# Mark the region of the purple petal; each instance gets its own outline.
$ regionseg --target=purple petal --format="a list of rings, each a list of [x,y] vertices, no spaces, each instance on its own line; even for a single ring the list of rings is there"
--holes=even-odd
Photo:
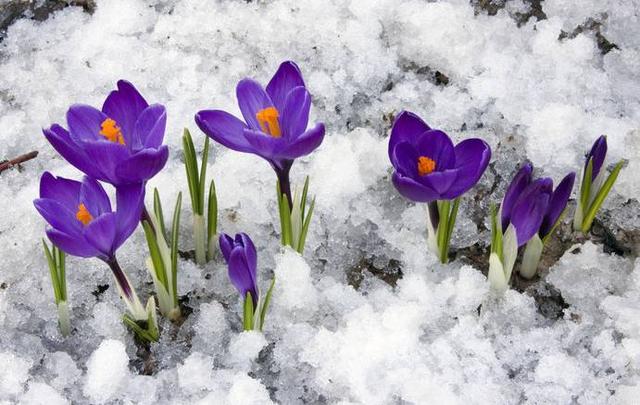
[[[451,140],[447,134],[439,130],[428,130],[419,136],[414,143],[420,156],[424,156],[434,160],[436,166],[435,171],[442,171],[453,168],[455,161],[455,157],[454,146]]]
[[[513,207],[510,221],[516,229],[516,233],[518,237],[518,245],[520,246],[528,241],[539,229],[548,206],[551,195],[552,187],[552,180],[549,178],[541,178],[534,181],[527,186],[516,201]]]
[[[254,279],[255,269],[250,269],[246,257],[244,248],[240,246],[235,246],[231,252],[229,257],[228,270],[229,277],[232,283],[242,296],[245,297],[247,292],[251,292],[255,309],[257,307],[258,295],[257,293],[256,280]]]
[[[112,211],[110,201],[104,189],[95,179],[85,176],[82,182],[80,190],[79,202],[83,203],[92,216],[97,217],[101,215]]]
[[[511,182],[506,192],[501,205],[501,221],[503,232],[505,231],[509,224],[513,207],[516,202],[525,188],[530,184],[532,172],[533,169],[531,163],[526,162],[519,170]]]
[[[98,178],[101,176],[101,172],[97,168],[92,160],[88,158],[88,157],[82,148],[72,140],[68,131],[55,123],[51,128],[43,130],[44,135],[58,153],[73,166],[88,175]]]
[[[81,235],[72,236],[55,229],[47,229],[46,233],[51,242],[66,253],[72,255],[85,258],[98,256],[101,254],[94,247],[87,243],[83,236]]]
[[[232,250],[234,246],[234,240],[228,235],[224,233],[221,233],[219,239],[219,243],[220,249],[226,262],[228,263],[229,261],[230,255]]]
[[[532,238],[538,231],[542,222],[543,216],[548,204],[549,199],[549,195],[545,193],[541,193],[524,200],[520,201],[514,206],[511,221],[516,230],[518,246],[522,246]]]
[[[154,104],[145,109],[139,116],[135,126],[135,134],[134,138],[139,140],[140,143],[138,147],[131,149],[136,150],[143,148],[141,147],[158,149],[162,144],[165,133],[167,116],[165,106],[158,104]]]
[[[388,152],[390,160],[393,160],[392,155],[396,145],[401,142],[407,142],[415,144],[418,136],[431,129],[423,120],[413,113],[406,111],[402,111],[395,119],[391,131],[389,142]]]
[[[66,207],[72,209],[78,205],[80,192],[81,183],[77,181],[55,176],[48,172],[44,172],[41,177],[40,182],[40,198],[54,200]]]
[[[285,61],[280,66],[266,87],[266,91],[272,101],[278,110],[281,111],[285,109],[287,97],[293,89],[300,86],[304,87],[305,85],[300,71],[297,65],[291,61]]]
[[[143,182],[155,176],[165,165],[168,159],[168,155],[169,151],[167,146],[163,145],[158,149],[144,149],[138,152],[118,165],[116,169],[116,175],[118,179],[118,184],[127,184]]]
[[[37,210],[52,228],[56,229],[66,234],[76,236],[81,234],[82,230],[82,224],[76,217],[76,210],[73,210],[73,207],[64,206],[60,202],[50,199],[34,199],[34,205]]]
[[[253,149],[246,139],[243,134],[243,130],[247,128],[246,124],[234,116],[224,111],[218,110],[206,110],[196,113],[195,120],[200,129],[211,138],[217,142],[231,149],[242,152],[253,152]]]
[[[291,142],[281,154],[280,158],[292,160],[309,154],[319,147],[324,138],[325,132],[325,127],[323,123],[318,123],[316,126],[308,130]]]
[[[89,105],[77,104],[73,104],[69,109],[67,113],[67,122],[69,127],[69,131],[72,138],[77,143],[84,141],[90,141],[105,140],[106,138],[100,135],[101,125],[107,117],[103,112]]]
[[[420,183],[425,185],[437,192],[439,195],[438,199],[445,199],[444,195],[450,189],[457,179],[458,171],[454,169],[447,170],[434,172],[427,175],[420,177],[419,180]]]
[[[402,142],[397,144],[393,153],[392,164],[399,174],[403,176],[415,179],[419,179],[418,164],[419,155],[415,147],[410,142]]]
[[[558,220],[565,208],[567,204],[572,191],[575,179],[575,173],[573,171],[563,178],[551,196],[548,207],[539,231],[540,237],[543,238],[549,233]]]
[[[248,128],[243,130],[243,135],[252,148],[252,152],[268,160],[276,159],[283,156],[284,152],[289,145],[289,141],[283,137],[277,138],[266,134],[260,131],[253,130]]]
[[[88,243],[103,255],[107,257],[113,256],[118,246],[115,246],[116,238],[116,215],[112,213],[108,213],[92,220],[85,228],[84,226],[83,234]]]
[[[102,110],[106,115],[116,121],[121,130],[126,142],[137,145],[137,141],[134,137],[134,133],[136,122],[142,111],[148,107],[148,104],[133,85],[129,82],[121,79],[117,84],[118,89],[111,92],[106,99],[103,105]]]
[[[116,172],[123,162],[127,160],[130,156],[130,152],[126,146],[118,143],[107,141],[96,141],[92,142],[83,142],[82,147],[91,161],[92,161],[96,171],[100,174],[95,176],[96,179],[108,182],[115,185],[119,183],[118,177],[116,176]]]
[[[144,205],[145,187],[144,183],[125,185],[116,187],[116,202],[117,206],[116,215],[116,237],[114,245],[116,249],[123,244],[134,231],[139,223]]]
[[[235,241],[236,245],[240,245],[244,248],[245,254],[246,259],[249,271],[251,272],[252,278],[255,282],[256,278],[257,266],[257,252],[254,244],[249,236],[245,233],[240,233],[235,235]]]
[[[261,127],[257,119],[256,115],[259,111],[269,107],[273,107],[273,103],[269,96],[258,82],[251,79],[243,79],[237,84],[236,92],[239,106],[242,114],[246,122],[250,128],[257,131],[261,131]]]
[[[491,150],[488,144],[481,139],[473,138],[462,141],[454,147],[455,157],[455,167],[458,172],[457,178],[455,182],[444,195],[445,199],[454,199],[465,193],[475,185],[483,174],[489,163],[491,155]]]
[[[603,134],[595,141],[587,157],[585,164],[585,169],[588,164],[589,158],[593,158],[592,169],[592,181],[595,180],[599,173],[606,157],[607,151],[607,143],[606,138]]]
[[[306,130],[308,123],[311,101],[311,97],[306,88],[300,86],[293,89],[287,96],[284,107],[281,111],[280,123],[282,128],[282,133],[283,137],[293,141]]]
[[[428,186],[417,182],[411,178],[402,176],[398,172],[394,172],[392,178],[392,182],[400,194],[411,201],[420,202],[428,202],[436,200],[439,198],[439,194]]]

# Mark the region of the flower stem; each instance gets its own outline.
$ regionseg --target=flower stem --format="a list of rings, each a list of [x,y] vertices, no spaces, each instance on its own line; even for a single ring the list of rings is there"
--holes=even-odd
[[[59,322],[59,327],[62,334],[65,337],[69,335],[71,330],[70,319],[68,305],[66,301],[61,301],[57,303],[58,318]]]
[[[294,161],[286,161],[281,167],[279,166],[273,165],[275,171],[279,182],[280,192],[286,196],[289,206],[290,212],[293,208],[293,202],[291,192],[290,180],[289,176],[291,167]]]
[[[146,310],[139,300],[135,291],[131,285],[129,280],[125,273],[121,268],[115,256],[104,261],[110,266],[118,287],[118,289],[130,312],[136,320],[146,320],[147,316]]]

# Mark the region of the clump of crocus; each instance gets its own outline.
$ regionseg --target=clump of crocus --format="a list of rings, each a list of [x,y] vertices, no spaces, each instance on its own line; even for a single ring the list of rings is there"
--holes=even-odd
[[[168,158],[168,146],[162,145],[166,123],[166,112],[164,106],[157,104],[149,105],[131,83],[122,80],[118,82],[118,90],[112,91],[106,99],[101,110],[82,104],[75,104],[70,107],[67,113],[68,130],[57,124],[53,124],[50,128],[44,130],[44,134],[51,144],[67,161],[90,177],[116,185],[145,182],[159,172],[164,166]]]
[[[432,129],[416,115],[404,110],[395,120],[391,132],[388,153],[394,169],[392,180],[394,185],[400,194],[412,201],[428,203],[428,246],[439,258],[442,263],[447,263],[448,257],[449,245],[455,223],[460,197],[477,183],[484,172],[490,160],[491,150],[487,143],[478,138],[466,139],[454,146],[448,135],[438,129]]]
[[[535,275],[544,245],[559,223],[568,201],[574,183],[575,173],[569,173],[553,191],[553,180],[549,178],[532,179],[533,167],[527,162],[518,172],[509,186],[501,203],[499,213],[492,207],[492,237],[489,276],[489,281],[494,289],[503,291],[507,288],[517,256],[519,247],[527,244],[520,273],[526,278],[530,278]]]
[[[114,276],[118,290],[127,307],[129,313],[125,315],[124,320],[140,337],[150,340],[157,340],[157,325],[155,319],[155,302],[153,298],[149,299],[146,308],[142,305],[126,274],[121,268],[116,258],[116,251],[134,231],[140,219],[144,198],[144,186],[140,184],[121,186],[116,189],[117,211],[112,210],[111,203],[103,187],[94,179],[86,177],[80,182],[60,177],[56,178],[46,171],[41,177],[40,188],[40,198],[34,200],[35,207],[50,226],[45,232],[54,245],[68,254],[86,258],[95,257],[105,262],[110,268]]]
[[[58,322],[61,333],[65,337],[69,335],[71,330],[68,302],[66,280],[66,262],[65,253],[53,244],[50,248],[43,238],[43,246],[50,272],[51,280],[54,292],[54,297],[58,313]]]
[[[164,167],[168,158],[168,147],[162,144],[166,125],[166,110],[162,104],[149,104],[132,84],[121,79],[117,84],[118,89],[111,92],[105,100],[101,110],[82,104],[75,104],[70,107],[67,113],[68,130],[57,124],[53,124],[50,128],[44,130],[45,136],[56,150],[71,164],[89,176],[98,180],[107,182],[117,187],[125,185],[141,185],[144,191],[144,185]],[[177,305],[177,291],[169,289],[169,294],[174,298],[166,299],[167,290],[165,281],[175,272],[166,261],[162,263],[152,259],[150,270],[161,305],[162,314],[175,316],[180,313]],[[161,221],[156,210],[149,212],[143,205],[140,220],[145,220],[149,225],[152,232],[147,237],[152,258],[154,245],[165,247],[171,245],[166,239],[166,233],[155,232]],[[176,302],[175,307],[169,309],[165,308],[170,301]]]
[[[587,233],[590,229],[597,213],[611,190],[624,163],[624,160],[619,161],[608,176],[603,168],[606,159],[607,149],[607,141],[604,135],[596,140],[586,158],[585,164],[582,175],[582,180],[579,192],[579,196],[575,213],[573,226],[575,230]]]
[[[236,234],[235,238],[231,238],[229,235],[222,233],[219,238],[219,245],[224,258],[228,266],[228,272],[230,280],[243,298],[243,326],[245,331],[256,329],[262,331],[275,280],[274,278],[263,300],[261,301],[257,279],[257,254],[255,246],[247,234],[243,233]]]
[[[297,199],[292,197],[289,174],[295,159],[309,154],[320,145],[324,137],[325,129],[322,122],[307,130],[311,101],[311,96],[306,88],[299,69],[295,63],[288,61],[282,63],[271,80],[265,88],[253,79],[245,78],[239,82],[236,90],[238,102],[244,121],[224,111],[218,110],[206,110],[198,112],[195,117],[195,121],[202,131],[216,141],[233,150],[255,154],[267,160],[274,170],[278,180],[278,201],[280,210],[282,241],[283,245],[290,245],[299,252],[303,252],[306,233],[304,229],[308,226],[312,213],[313,201],[310,208],[306,208],[306,192]]]

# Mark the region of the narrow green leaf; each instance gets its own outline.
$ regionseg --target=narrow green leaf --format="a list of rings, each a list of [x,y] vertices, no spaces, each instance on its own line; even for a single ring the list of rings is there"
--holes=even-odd
[[[177,272],[178,264],[177,266],[178,254],[179,228],[182,197],[181,191],[178,195],[173,214],[171,236],[171,246],[170,250],[171,254],[172,291],[174,306],[178,307],[177,278]]]
[[[210,183],[209,190],[208,200],[207,221],[207,227],[208,245],[210,245],[211,238],[215,237],[217,233],[217,228],[218,206],[217,196],[214,179],[212,179]]]
[[[558,226],[562,221],[567,211],[567,207],[565,207],[558,218],[556,222],[555,222],[550,230],[547,235],[545,235],[542,239],[542,241],[543,247],[549,239],[555,232]]]
[[[301,207],[301,218],[305,218],[306,203],[309,185],[309,176],[306,176],[302,194],[300,209]]]
[[[57,263],[58,276],[58,280],[60,287],[60,294],[61,292],[60,299],[63,301],[67,301],[67,296],[66,273],[66,254],[60,249],[57,246],[53,245],[54,252],[57,257],[56,263]]]
[[[202,214],[202,207],[199,206],[199,193],[200,195],[197,162],[194,145],[189,131],[185,127],[183,138],[183,146],[185,165],[187,180],[189,188],[193,212],[196,214]]]
[[[616,165],[605,182],[596,195],[584,218],[583,222],[582,231],[585,233],[589,231],[598,211],[601,207],[613,186],[624,163],[621,159]]]
[[[267,311],[270,303],[272,293],[275,283],[276,279],[274,274],[274,277],[271,282],[270,286],[265,296],[260,313],[260,323],[259,327],[261,332],[263,329],[264,323],[266,316]]]
[[[579,203],[580,203],[584,213],[586,213],[588,208],[591,184],[592,182],[593,158],[589,158],[589,160],[584,172],[580,190],[580,199]]]
[[[154,188],[154,211],[160,230],[160,232],[164,238],[167,234],[166,232],[165,223],[162,206],[158,190],[157,188]]]
[[[301,254],[303,254],[306,242],[306,238],[313,213],[315,205],[315,196],[311,203],[303,224],[297,251]]]
[[[43,238],[42,242],[44,249],[45,254],[50,272],[51,280],[54,292],[54,297],[57,305],[61,300],[60,282],[58,279],[58,273],[55,259],[45,240]]]
[[[456,198],[451,209],[449,217],[447,221],[447,226],[445,238],[444,242],[443,253],[445,260],[448,260],[448,256],[450,244],[451,239],[457,216],[459,206],[460,198]]]
[[[248,291],[245,296],[244,303],[243,326],[245,331],[253,330],[253,319],[254,315],[253,300],[250,293]]]
[[[445,251],[446,245],[446,240],[449,216],[450,208],[450,201],[446,200],[441,200],[443,201],[438,201],[438,205],[439,213],[440,223],[438,224],[437,235],[438,246],[440,254],[439,256],[441,263],[446,263],[448,259]]]
[[[150,255],[153,265],[155,274],[160,283],[168,290],[169,286],[168,286],[164,263],[157,242],[156,237],[150,224],[145,220],[143,223],[143,227],[145,234]]]
[[[286,244],[285,225],[284,221],[283,204],[283,200],[279,181],[276,182],[276,187],[278,207],[279,212],[281,235],[281,243],[284,247]]]
[[[204,209],[205,205],[204,196],[206,188],[206,177],[207,165],[209,150],[209,144],[210,140],[208,136],[205,136],[205,140],[200,170],[199,181],[199,191],[198,189],[199,205],[201,214],[204,214]]]
[[[284,228],[283,229],[283,233],[285,236],[285,245],[293,246],[292,235],[291,212],[288,201],[284,194],[281,196],[282,200],[282,208],[281,214],[283,217]]]

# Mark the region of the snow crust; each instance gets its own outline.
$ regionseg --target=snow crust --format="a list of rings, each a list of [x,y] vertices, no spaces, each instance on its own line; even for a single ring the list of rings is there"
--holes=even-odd
[[[60,11],[42,23],[23,18],[12,25],[0,45],[0,157],[12,157],[31,150],[41,151],[37,159],[0,175],[0,188],[5,196],[0,215],[0,401],[8,403],[290,404],[301,403],[362,404],[414,403],[469,404],[634,404],[640,394],[640,259],[605,253],[602,246],[588,241],[570,248],[550,270],[544,283],[560,293],[565,303],[557,317],[544,316],[531,292],[508,291],[503,297],[493,296],[481,268],[460,260],[442,266],[426,250],[425,207],[405,202],[391,186],[386,139],[393,114],[408,108],[459,140],[473,135],[485,139],[496,153],[493,163],[474,192],[462,202],[453,249],[488,243],[487,204],[499,201],[516,166],[528,157],[540,173],[558,180],[569,170],[580,170],[583,156],[598,135],[608,134],[609,162],[630,159],[604,208],[615,214],[640,193],[637,177],[640,152],[640,4],[636,1],[548,0],[541,3],[546,19],[518,24],[517,14],[530,12],[530,2],[514,1],[491,16],[462,0],[432,3],[419,0],[301,0],[257,1],[99,0],[92,16],[73,6]],[[97,260],[68,259],[68,284],[73,332],[66,340],[59,335],[48,271],[40,245],[45,224],[30,204],[37,195],[39,174],[45,170],[68,177],[79,177],[45,141],[40,128],[63,121],[67,107],[75,101],[99,106],[120,77],[132,81],[149,101],[165,103],[169,116],[165,143],[171,147],[170,162],[147,188],[158,187],[165,206],[171,208],[179,191],[188,196],[180,149],[182,128],[189,126],[199,149],[204,139],[192,120],[196,111],[210,107],[238,113],[234,84],[247,75],[265,83],[282,60],[296,60],[313,96],[312,120],[326,122],[327,136],[319,149],[293,166],[293,181],[300,184],[308,173],[317,202],[304,256],[279,247],[273,172],[261,159],[214,146],[208,171],[216,181],[220,211],[219,229],[227,233],[248,232],[258,247],[261,291],[265,292],[274,274],[277,281],[264,333],[241,333],[241,304],[219,257],[202,269],[181,258],[178,289],[191,313],[180,327],[163,322],[161,341],[147,349],[136,346],[120,319],[123,309],[106,266]],[[117,255],[143,298],[153,291],[144,266],[146,245],[140,228]],[[190,204],[184,200],[180,248],[192,250]],[[605,53],[594,30],[575,30],[590,19],[599,23],[599,33],[616,46]]]

